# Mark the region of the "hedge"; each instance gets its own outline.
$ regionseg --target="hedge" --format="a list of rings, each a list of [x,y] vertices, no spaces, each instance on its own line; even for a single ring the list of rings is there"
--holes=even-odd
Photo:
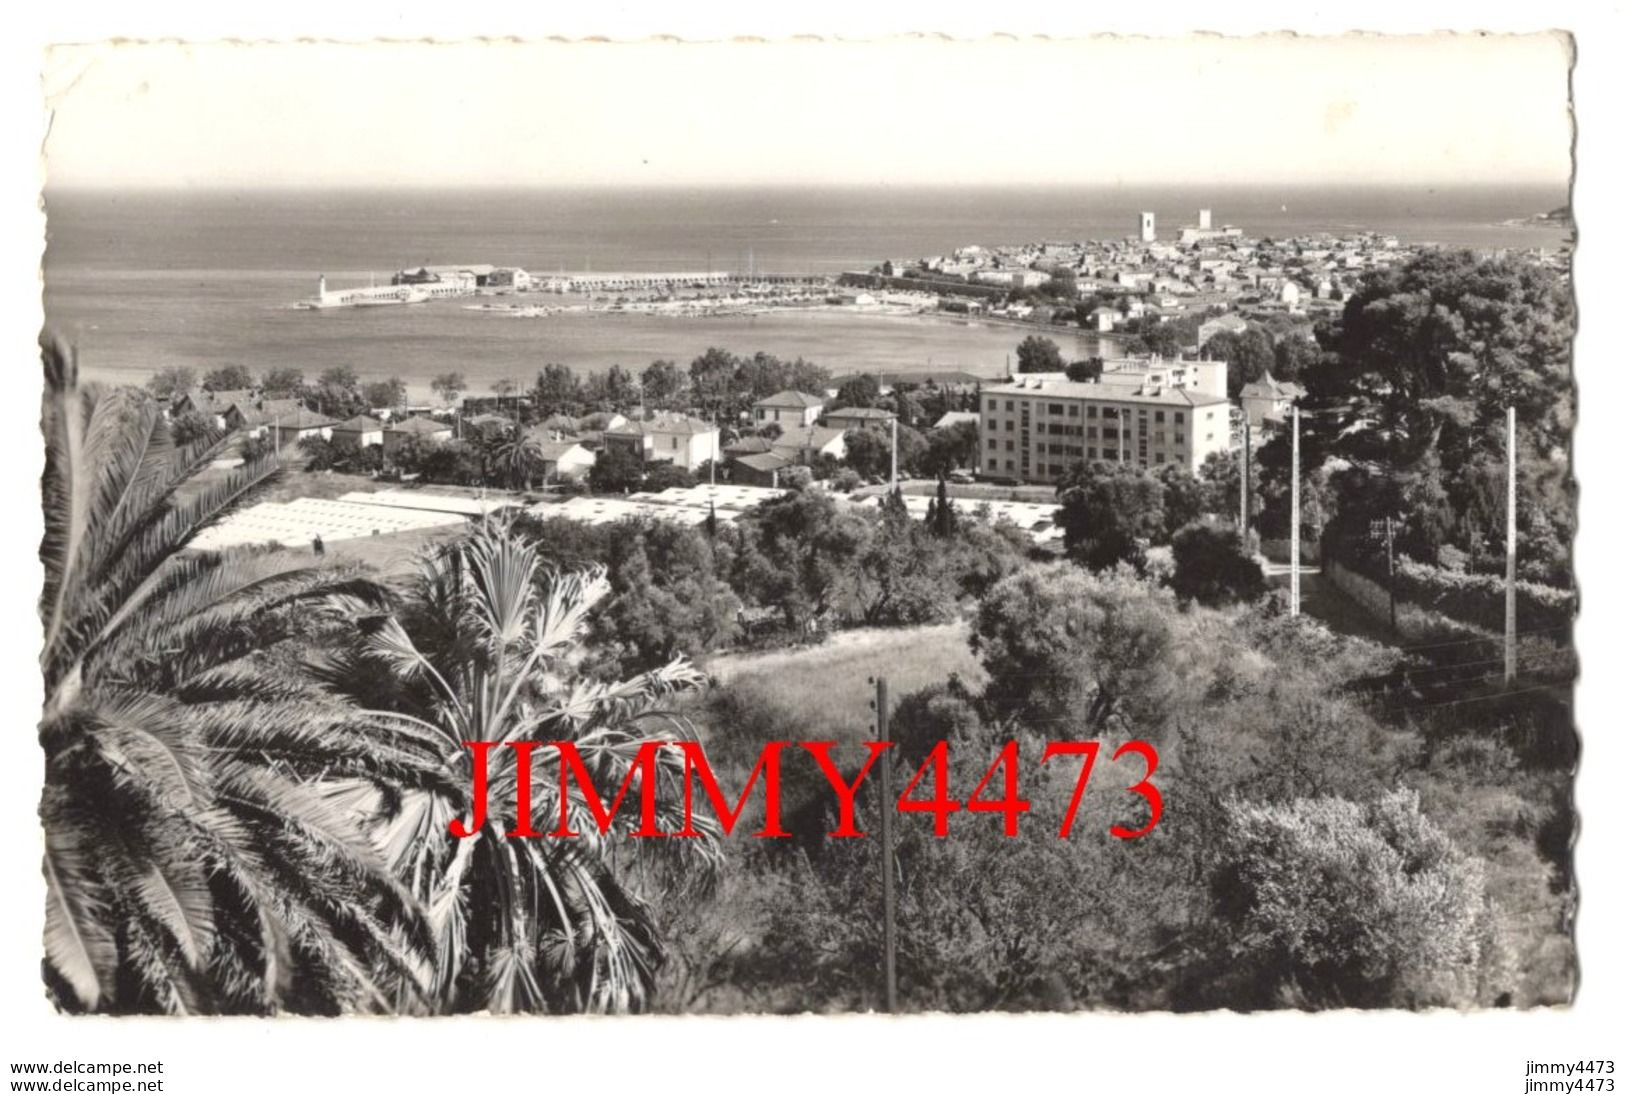
[[[1462,622],[1497,631],[1505,625],[1505,578],[1500,576],[1452,571],[1401,556],[1395,559],[1393,582],[1396,598]],[[1578,601],[1575,591],[1520,580],[1516,583],[1517,615],[1519,631],[1558,632],[1570,626],[1577,611]],[[1339,560],[1352,569],[1385,585],[1388,580],[1386,561],[1362,551],[1339,551]]]

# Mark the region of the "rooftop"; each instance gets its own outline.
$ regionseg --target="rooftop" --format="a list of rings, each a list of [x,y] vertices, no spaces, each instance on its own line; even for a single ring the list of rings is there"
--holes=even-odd
[[[385,429],[384,423],[365,415],[358,415],[337,424],[332,428],[349,432],[376,432]]]
[[[757,401],[754,405],[765,407],[785,407],[802,409],[812,407],[820,407],[825,403],[824,399],[799,391],[787,389]]]
[[[844,407],[828,411],[826,416],[876,420],[889,420],[895,417],[894,412],[872,407]]]
[[[1141,403],[1155,405],[1202,406],[1222,404],[1228,401],[1223,395],[1194,393],[1184,388],[1161,388],[1148,392],[1126,390],[1120,386],[1047,379],[1038,381],[1029,380],[984,387],[984,393],[999,395],[1051,396],[1061,398],[1115,402]]]
[[[423,417],[410,417],[388,427],[388,431],[398,433],[425,434],[451,431],[451,425]]]
[[[718,427],[710,423],[684,415],[670,415],[644,421],[636,421],[626,422],[605,430],[606,435],[629,436],[639,436],[647,434],[678,435],[691,435],[717,431]]]

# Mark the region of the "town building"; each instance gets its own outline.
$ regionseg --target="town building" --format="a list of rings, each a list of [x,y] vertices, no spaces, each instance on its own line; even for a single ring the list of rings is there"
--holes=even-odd
[[[795,390],[785,390],[760,400],[752,405],[752,419],[758,427],[770,423],[778,423],[786,429],[811,426],[816,422],[825,402],[822,398]]]
[[[661,414],[648,420],[625,422],[603,431],[603,442],[606,447],[617,446],[630,450],[645,462],[668,462],[691,471],[710,461],[717,461],[721,456],[720,431],[715,425],[682,414]]]
[[[596,455],[576,438],[559,436],[550,436],[539,441],[536,448],[543,471],[544,482],[579,479],[588,472],[596,461]]]
[[[1152,243],[1156,240],[1155,217],[1154,212],[1141,211],[1139,221],[1139,238],[1142,243]]]
[[[327,416],[300,406],[291,413],[279,414],[267,420],[262,410],[259,425],[249,430],[256,435],[269,435],[274,443],[278,448],[310,438],[330,439],[333,427],[339,423]]]
[[[1199,390],[1203,384],[1223,383],[1223,363],[1177,362],[1168,367],[1193,372],[1191,365],[1216,364],[1220,371],[1202,370],[1196,386],[1172,384],[1169,372],[1147,367],[1144,373],[1120,372],[1112,382],[1081,382],[1031,375],[1018,377],[1012,382],[983,389],[981,412],[980,470],[985,477],[1016,482],[1051,483],[1058,481],[1070,465],[1098,460],[1152,468],[1175,463],[1195,474],[1210,455],[1228,450],[1230,438],[1228,404],[1223,392]]]
[[[771,451],[809,465],[820,456],[827,456],[838,460],[846,457],[845,430],[826,426],[810,425],[798,428],[787,429],[778,437],[770,441]]]
[[[1255,428],[1282,423],[1286,420],[1292,406],[1305,395],[1305,388],[1293,382],[1276,380],[1266,371],[1260,380],[1246,384],[1241,391],[1240,400],[1249,424]]]
[[[360,448],[383,444],[384,423],[367,415],[359,415],[332,426],[329,438],[336,443],[348,443]]]
[[[797,466],[797,461],[789,455],[775,451],[737,455],[729,459],[730,481],[741,485],[777,488],[780,474],[789,467]]]

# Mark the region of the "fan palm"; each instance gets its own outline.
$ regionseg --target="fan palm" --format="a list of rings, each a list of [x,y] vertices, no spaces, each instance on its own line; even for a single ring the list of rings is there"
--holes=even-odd
[[[628,820],[617,817],[606,834],[586,819],[579,839],[509,839],[502,834],[516,826],[516,767],[507,748],[491,755],[488,823],[465,839],[452,838],[449,822],[471,815],[471,754],[464,741],[574,742],[595,785],[608,798],[627,776],[644,741],[686,739],[692,731],[670,701],[703,683],[703,675],[683,659],[619,683],[577,679],[573,666],[587,613],[610,589],[602,569],[560,574],[543,569],[535,545],[494,519],[457,544],[428,555],[394,615],[369,619],[357,663],[329,662],[330,679],[357,684],[370,666],[387,672],[388,685],[375,693],[401,720],[436,736],[451,792],[431,787],[403,795],[392,821],[379,835],[387,858],[427,910],[436,943],[433,1007],[451,1012],[620,1012],[645,1008],[661,956],[657,926],[632,871],[644,878],[708,878],[720,856],[714,824],[695,819],[696,839],[627,840]],[[685,777],[680,750],[662,747],[654,764],[657,826],[665,833],[682,829]],[[559,817],[558,751],[539,747],[534,751],[530,784],[533,817]],[[580,787],[569,786],[569,805],[579,816],[587,811]]]
[[[202,475],[227,444],[221,435],[177,446],[155,402],[133,389],[80,388],[72,352],[52,343],[45,350],[42,594],[44,705],[38,734],[47,758],[42,805],[47,889],[45,979],[58,1006],[78,1011],[249,1011],[388,1006],[429,945],[421,912],[378,855],[358,817],[324,791],[323,779],[360,778],[392,788],[421,786],[434,776],[426,748],[396,722],[383,726],[319,687],[279,668],[276,643],[297,629],[316,627],[342,598],[376,599],[382,590],[351,569],[306,566],[288,552],[187,553],[187,541],[273,479],[275,461],[257,461],[225,476]]]

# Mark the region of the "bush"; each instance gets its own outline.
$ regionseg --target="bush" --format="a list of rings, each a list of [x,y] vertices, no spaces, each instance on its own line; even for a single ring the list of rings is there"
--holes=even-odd
[[[1232,926],[1238,947],[1252,958],[1265,987],[1277,993],[1271,1002],[1315,1007],[1456,1004],[1482,998],[1494,986],[1484,982],[1496,930],[1494,910],[1486,897],[1483,863],[1465,854],[1421,812],[1416,791],[1395,791],[1365,805],[1336,798],[1300,799],[1282,805],[1234,805],[1229,809],[1230,833],[1214,883],[1219,915]]]
[[[1254,559],[1241,551],[1235,532],[1226,528],[1194,524],[1181,530],[1172,540],[1173,574],[1170,584],[1181,600],[1193,599],[1210,606],[1221,606],[1239,601],[1253,601],[1265,595],[1266,587],[1263,571]]]
[[[1505,577],[1500,575],[1461,572],[1423,563],[1402,555],[1395,559],[1394,592],[1400,600],[1464,623],[1499,632],[1505,621]],[[1579,608],[1576,591],[1522,580],[1516,583],[1519,630],[1536,630],[1546,633],[1566,632]],[[1386,560],[1368,552],[1346,546],[1337,552],[1337,561],[1386,587],[1388,580]]]

